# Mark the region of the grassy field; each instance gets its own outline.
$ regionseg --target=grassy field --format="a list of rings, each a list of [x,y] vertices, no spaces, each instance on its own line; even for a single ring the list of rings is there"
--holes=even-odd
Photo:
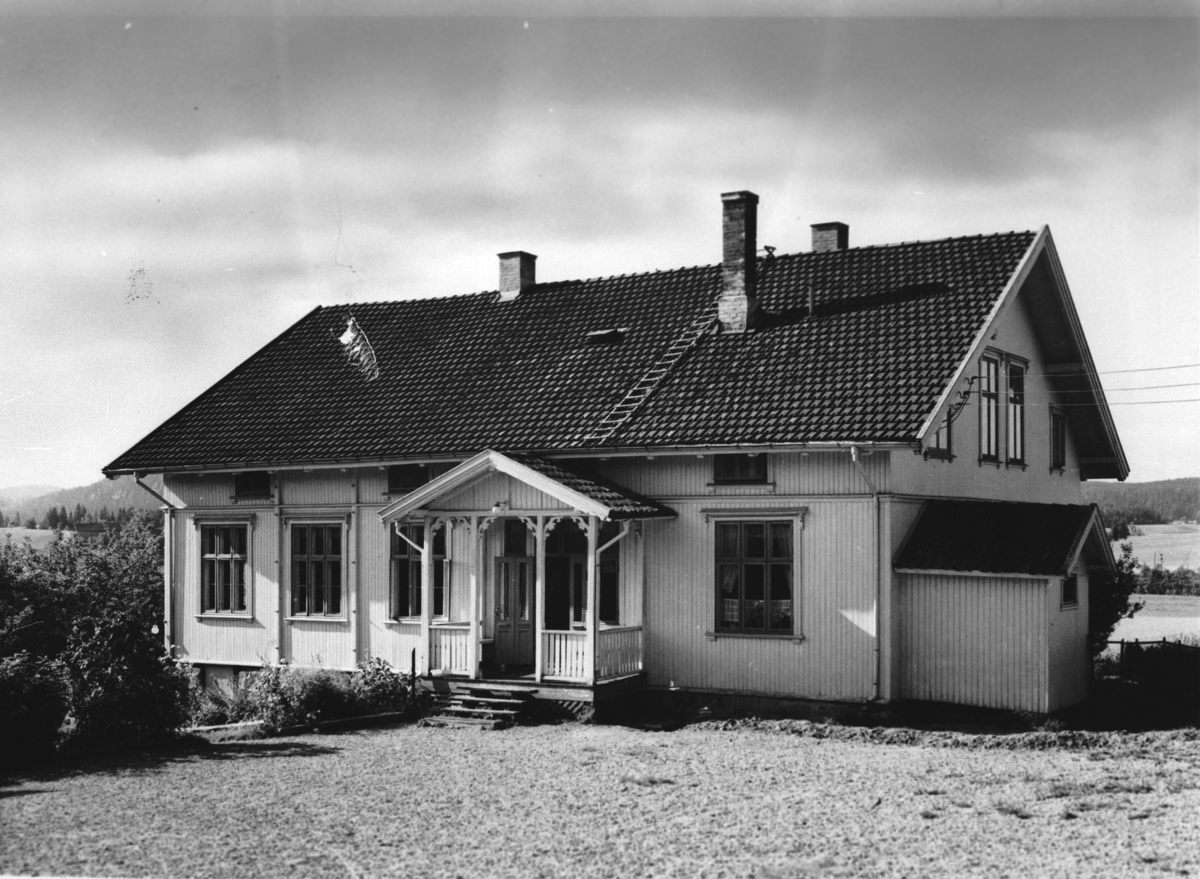
[[[36,549],[41,549],[48,545],[54,540],[55,532],[51,530],[31,529],[20,527],[5,527],[0,529],[0,543],[10,538],[13,543],[22,543],[28,538]]]
[[[1200,596],[1147,595],[1139,594],[1132,597],[1145,605],[1133,618],[1120,621],[1109,640],[1160,640],[1164,638],[1175,640],[1181,636],[1200,637]]]
[[[1175,523],[1164,525],[1138,525],[1139,529],[1144,532],[1143,536],[1135,536],[1128,539],[1133,545],[1134,556],[1144,565],[1155,565],[1161,556],[1161,566],[1170,569],[1184,567],[1200,569],[1200,525],[1191,525]]]
[[[1194,876],[1200,869],[1200,732],[1142,734],[1035,733],[1009,737],[830,727],[798,721],[713,722],[667,734],[578,724],[485,732],[414,727],[236,743],[121,757],[25,774],[0,789],[0,873],[106,876],[422,876],[653,876],[763,877],[838,876]]]

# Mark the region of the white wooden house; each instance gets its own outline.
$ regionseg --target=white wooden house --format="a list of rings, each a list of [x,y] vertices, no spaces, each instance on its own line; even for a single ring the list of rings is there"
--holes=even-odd
[[[1099,515],[1081,502],[1081,479],[1126,477],[1126,462],[1048,229],[851,249],[844,224],[817,224],[807,253],[758,256],[754,193],[723,194],[723,255],[716,265],[581,281],[537,283],[531,253],[500,254],[500,290],[465,296],[316,308],[106,468],[106,475],[162,473],[166,511],[168,639],[177,654],[216,676],[275,662],[346,669],[374,655],[437,680],[504,679],[546,698],[599,703],[640,688],[844,701],[933,700],[1046,713],[1079,701],[1087,692],[1088,571],[1113,564]]]

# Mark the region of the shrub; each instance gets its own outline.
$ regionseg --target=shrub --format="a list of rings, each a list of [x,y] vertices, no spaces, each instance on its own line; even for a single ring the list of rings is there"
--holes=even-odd
[[[324,670],[295,669],[284,666],[267,666],[252,675],[248,687],[248,698],[253,714],[252,719],[261,720],[267,729],[275,731],[286,727],[303,725],[346,716],[353,713],[353,698],[345,674]]]
[[[374,657],[367,661],[360,663],[350,679],[350,689],[361,713],[406,712],[414,709],[413,689],[410,677],[396,672],[385,659]]]
[[[1121,555],[1116,561],[1116,572],[1095,573],[1091,576],[1089,582],[1089,653],[1095,660],[1107,647],[1107,642],[1114,628],[1121,619],[1131,617],[1143,607],[1142,603],[1129,600],[1139,584],[1136,570],[1138,563],[1132,554],[1132,543],[1120,543]]]
[[[67,692],[61,669],[53,663],[33,657],[24,651],[16,655],[0,658],[0,760],[7,761],[19,758],[32,752],[44,752],[52,749],[67,712]]]

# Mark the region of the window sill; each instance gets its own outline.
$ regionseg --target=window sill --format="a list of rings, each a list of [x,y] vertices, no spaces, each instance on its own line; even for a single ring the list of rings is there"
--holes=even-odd
[[[948,463],[952,462],[956,456],[948,451],[932,449],[927,449],[923,454],[926,459],[942,460]]]
[[[980,467],[989,466],[999,469],[1001,467],[1001,463],[998,459],[983,457],[981,457],[978,462]]]
[[[421,626],[421,618],[402,618],[398,619],[390,618],[384,621],[385,625],[394,626]]]
[[[211,612],[202,612],[194,614],[195,618],[202,621],[253,621],[254,617],[252,613],[248,611],[246,612],[229,613]]]
[[[1064,467],[1050,467],[1049,472],[1060,476],[1064,475],[1066,471]]]
[[[265,495],[259,496],[230,496],[229,499],[232,504],[269,504],[274,502],[275,498],[271,495]]]
[[[1028,470],[1028,464],[1021,460],[1017,459],[1013,459],[1006,462],[1006,469],[1019,469],[1023,471]]]
[[[348,625],[349,621],[348,617],[343,615],[339,616],[329,616],[306,615],[302,616],[289,616],[285,618],[289,622],[316,623],[330,623]]]
[[[1071,603],[1064,603],[1060,604],[1060,611],[1069,611],[1078,610],[1079,606],[1078,600],[1077,602]]]
[[[704,634],[709,641],[731,638],[782,641],[789,641],[799,644],[806,640],[805,636],[791,633],[780,633],[776,634],[768,633],[733,632],[717,632],[709,631]]]
[[[771,482],[711,482],[705,485],[706,493],[720,495],[724,494],[741,495],[768,495],[775,494],[775,484]]]

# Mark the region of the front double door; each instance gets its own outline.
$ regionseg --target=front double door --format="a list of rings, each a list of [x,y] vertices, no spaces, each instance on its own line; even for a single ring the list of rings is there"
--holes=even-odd
[[[528,557],[502,557],[497,559],[496,577],[494,645],[496,663],[505,667],[533,665],[534,661],[534,627],[533,610],[534,596],[533,559]]]

